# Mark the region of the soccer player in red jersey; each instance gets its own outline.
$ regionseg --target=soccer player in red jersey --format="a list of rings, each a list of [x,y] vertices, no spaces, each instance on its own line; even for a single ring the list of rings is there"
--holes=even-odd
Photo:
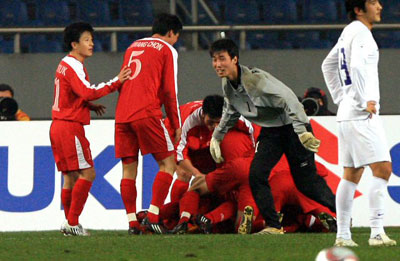
[[[180,202],[180,219],[179,223],[172,232],[179,234],[184,233],[187,228],[187,223],[192,215],[197,214],[198,204],[201,195],[212,193],[222,197],[234,190],[238,192],[237,200],[238,210],[238,214],[237,224],[242,218],[242,213],[246,206],[251,206],[251,216],[258,214],[258,209],[252,195],[249,183],[248,176],[251,162],[254,156],[255,146],[252,136],[238,130],[232,129],[226,134],[226,138],[221,144],[222,154],[225,160],[223,163],[218,166],[216,170],[211,172],[206,175],[200,175],[195,178],[189,191],[185,193]],[[251,233],[251,227],[247,228],[244,224],[243,229],[238,228],[240,233]]]
[[[148,214],[143,223],[150,232],[161,234],[165,232],[164,227],[159,224],[159,209],[163,205],[172,181],[172,176],[176,169],[176,165],[174,157],[174,145],[163,122],[161,106],[164,105],[164,109],[174,131],[175,143],[179,140],[181,132],[181,123],[177,93],[177,51],[171,46],[177,42],[182,28],[182,24],[177,16],[168,14],[160,14],[154,19],[151,37],[140,39],[132,43],[125,52],[123,66],[128,66],[133,72],[120,90],[116,111],[115,124],[115,145],[116,157],[122,159],[123,175],[121,182],[121,196],[125,206],[129,223],[128,234],[140,234],[140,226],[136,216],[136,199],[137,195],[136,182],[139,148],[143,155],[151,153],[159,165],[159,170],[154,181],[152,191],[152,200],[149,207]]]
[[[117,90],[129,76],[131,72],[129,68],[123,68],[118,76],[106,83],[102,83],[96,86],[90,84],[88,74],[84,66],[85,59],[93,55],[93,29],[89,23],[73,23],[64,29],[64,41],[69,51],[68,55],[62,59],[56,70],[54,94],[54,103],[52,107],[52,123],[50,129],[50,139],[55,161],[58,169],[63,175],[64,181],[61,198],[67,220],[62,227],[62,233],[82,236],[89,235],[79,223],[79,218],[88,196],[95,174],[89,143],[86,138],[83,126],[90,124],[90,109],[101,115],[104,111],[104,106],[90,103],[91,100],[97,99]]]

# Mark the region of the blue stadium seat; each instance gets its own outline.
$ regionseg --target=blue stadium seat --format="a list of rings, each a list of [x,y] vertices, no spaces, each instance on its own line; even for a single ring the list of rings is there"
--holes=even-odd
[[[281,38],[281,33],[277,32],[275,32],[253,31],[255,32],[248,32],[247,35],[247,40],[249,44],[251,49],[291,49],[292,47],[292,43]]]
[[[131,26],[152,25],[153,21],[153,7],[151,1],[133,0],[120,0],[120,2],[122,13],[122,18],[127,26]]]
[[[305,11],[305,21],[309,23],[334,23],[338,22],[338,12],[335,0],[308,0],[310,1],[306,1]]]
[[[381,30],[373,32],[374,36],[375,39],[380,49],[381,48],[400,48],[400,32],[398,31],[382,31]]]
[[[220,24],[221,24],[223,20],[223,16],[221,12],[221,7],[222,5],[220,0],[214,0],[210,1],[207,1],[208,6],[212,11],[216,17],[219,23]],[[213,22],[208,14],[200,3],[198,5],[198,24],[203,25],[214,25],[215,23]],[[191,13],[192,8],[191,5],[191,0],[184,0],[183,2],[187,10]]]
[[[226,0],[225,9],[225,22],[228,24],[257,24],[261,23],[260,10],[260,6],[256,0],[240,0],[232,1]]]
[[[30,53],[46,53],[63,52],[63,44],[61,39],[61,35],[45,34],[28,34],[26,35],[22,35],[21,38],[21,51],[25,53],[27,52]]]
[[[332,42],[328,39],[322,39],[320,35],[320,32],[316,31],[302,31],[298,32],[291,32],[287,34],[287,39],[292,42],[293,48],[296,49],[328,49],[333,47],[333,46]]]
[[[98,0],[94,3],[91,1],[76,1],[78,16],[80,20],[90,23],[93,26],[105,26],[110,25],[111,22],[109,6],[107,1],[102,0]]]
[[[38,18],[41,23],[45,26],[65,26],[71,22],[70,17],[70,12],[68,4],[66,1],[50,0],[45,1],[38,1]]]
[[[262,7],[262,16],[264,21],[268,24],[289,24],[296,23],[298,20],[297,8],[297,4],[296,0],[282,0],[278,1],[261,1]]]
[[[135,33],[122,33],[118,34],[118,44],[117,42],[118,47],[118,51],[122,51],[123,52],[135,41],[142,38],[149,37],[149,33],[145,32],[139,32]]]
[[[400,1],[388,0],[381,0],[381,4],[383,5],[382,20],[382,22],[387,23],[398,23],[400,20]]]
[[[20,27],[25,25],[28,24],[28,18],[27,7],[25,3],[21,1],[17,0],[4,0],[0,1],[0,26],[5,27]]]
[[[0,53],[2,53],[9,54],[14,53],[14,41],[13,36],[9,35],[3,35],[5,36],[0,35]]]

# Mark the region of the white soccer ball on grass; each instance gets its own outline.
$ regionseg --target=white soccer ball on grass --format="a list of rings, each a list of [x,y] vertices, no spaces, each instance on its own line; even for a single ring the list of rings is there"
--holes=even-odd
[[[324,249],[319,252],[315,260],[316,261],[359,261],[358,257],[357,256],[353,251],[348,248],[342,247],[332,247],[330,248]]]

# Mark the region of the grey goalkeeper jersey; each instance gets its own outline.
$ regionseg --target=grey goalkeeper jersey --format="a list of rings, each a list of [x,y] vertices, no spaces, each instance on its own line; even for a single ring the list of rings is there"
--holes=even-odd
[[[293,124],[294,131],[298,134],[306,132],[306,126],[309,122],[308,118],[301,103],[291,89],[267,72],[257,68],[249,68],[240,64],[239,69],[241,74],[240,81],[236,90],[227,78],[222,78],[222,85],[224,96],[224,105],[222,117],[218,126],[213,133],[213,137],[218,140],[222,140],[227,131],[233,126],[242,114],[248,120],[262,127],[278,127],[290,124]]]

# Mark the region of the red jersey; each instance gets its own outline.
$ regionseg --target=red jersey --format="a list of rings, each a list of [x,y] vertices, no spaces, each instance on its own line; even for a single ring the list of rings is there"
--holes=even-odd
[[[94,100],[102,97],[118,89],[122,85],[118,78],[118,76],[106,83],[101,83],[96,86],[90,84],[88,74],[85,68],[81,62],[71,55],[68,55],[63,58],[58,66],[55,77],[54,99],[54,103],[52,107],[52,120],[64,120],[78,122],[85,125],[90,124],[90,111],[88,105],[88,101]]]
[[[182,127],[182,132],[180,141],[178,146],[176,150],[177,154],[177,161],[180,161],[184,159],[190,159],[189,155],[189,151],[198,151],[206,149],[208,154],[211,138],[213,132],[209,130],[207,126],[205,126],[202,117],[203,112],[202,109],[202,101],[194,101],[181,106],[181,118],[184,119]],[[236,130],[242,131],[250,136],[254,146],[254,136],[253,138],[254,130],[252,124],[244,118],[240,116],[240,118],[234,127],[235,131]]]
[[[124,84],[121,88],[116,110],[116,123],[124,123],[150,117],[155,117],[162,118],[161,106],[164,105],[165,111],[173,129],[177,129],[181,127],[181,123],[177,95],[177,61],[178,55],[175,49],[169,43],[157,38],[146,38],[135,41],[127,50],[124,57],[123,66],[128,66],[132,71],[132,75]]]

